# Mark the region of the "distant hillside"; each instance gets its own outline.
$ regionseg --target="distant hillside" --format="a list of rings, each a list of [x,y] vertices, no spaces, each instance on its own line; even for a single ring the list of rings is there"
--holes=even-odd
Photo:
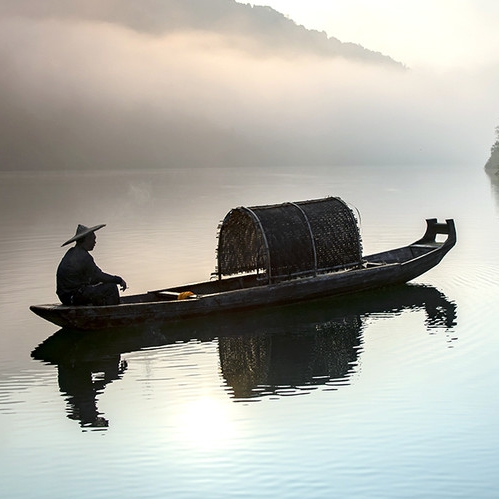
[[[246,49],[274,55],[284,54],[288,56],[303,53],[313,54],[322,57],[340,57],[403,68],[402,64],[383,54],[371,51],[355,43],[344,43],[333,37],[328,37],[326,33],[307,29],[297,24],[272,8],[238,3],[234,0],[142,0],[138,2],[134,0],[45,0],[41,1],[25,0],[3,0],[0,5],[0,16],[5,15],[56,19],[60,18],[83,19],[121,25],[134,30],[158,35],[183,30],[201,30],[239,37],[243,36],[252,42]]]
[[[401,158],[417,158],[427,129],[408,130],[406,106],[414,113],[413,86],[402,65],[385,56],[302,27],[271,8],[241,4],[233,0],[0,0],[0,171],[37,171],[153,169],[193,167],[249,167],[391,163],[400,164]]]

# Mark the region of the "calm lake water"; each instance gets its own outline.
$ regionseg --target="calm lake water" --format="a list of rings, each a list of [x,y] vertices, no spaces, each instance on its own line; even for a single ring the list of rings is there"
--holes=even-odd
[[[0,307],[2,333],[0,337],[0,478],[4,498],[259,498],[498,498],[499,485],[499,400],[496,393],[499,376],[499,323],[498,188],[479,165],[467,167],[333,168],[257,170],[189,169],[160,172],[94,173],[0,174]],[[94,257],[103,270],[124,276],[132,293],[206,279],[214,269],[217,225],[230,208],[338,195],[360,211],[364,252],[369,253],[409,243],[423,235],[426,217],[455,218],[459,242],[439,266],[407,286],[340,300],[323,300],[309,304],[133,330],[78,335],[62,331],[29,312],[29,304],[55,302],[54,271],[65,250],[59,245],[73,235],[77,224],[108,224],[98,234]]]

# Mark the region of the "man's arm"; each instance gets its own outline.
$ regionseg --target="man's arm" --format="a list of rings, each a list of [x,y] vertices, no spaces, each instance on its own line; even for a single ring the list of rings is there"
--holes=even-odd
[[[121,291],[125,291],[127,287],[127,284],[121,276],[113,275],[104,272],[96,265],[94,260],[92,256],[87,253],[89,258],[88,264],[91,276],[91,284],[96,284],[102,282],[114,283],[120,286]]]

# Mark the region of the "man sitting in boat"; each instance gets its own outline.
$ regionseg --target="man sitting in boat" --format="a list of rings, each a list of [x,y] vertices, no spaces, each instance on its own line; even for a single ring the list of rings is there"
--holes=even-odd
[[[94,249],[96,242],[95,232],[106,225],[101,224],[90,228],[83,225],[78,225],[75,236],[61,245],[64,246],[76,241],[76,245],[68,250],[58,266],[56,277],[57,285],[56,292],[63,305],[115,305],[120,303],[118,284],[123,292],[127,286],[126,282],[119,276],[104,273],[95,263],[93,257],[88,253]]]

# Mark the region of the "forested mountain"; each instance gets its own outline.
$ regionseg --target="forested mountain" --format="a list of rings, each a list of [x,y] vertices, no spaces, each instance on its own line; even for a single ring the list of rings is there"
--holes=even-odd
[[[397,163],[409,157],[418,158],[422,135],[434,136],[425,119],[414,119],[408,127],[407,108],[425,110],[413,92],[412,73],[391,58],[350,43],[343,43],[320,32],[306,29],[275,10],[226,0],[0,0],[0,116],[0,170],[15,171],[27,170],[144,169],[193,167],[311,165]]]
[[[0,16],[17,15],[36,18],[75,19],[102,22],[121,25],[136,31],[156,35],[188,30],[200,30],[238,37],[240,49],[245,47],[241,37],[247,38],[246,49],[263,53],[275,53],[295,54],[308,53],[323,57],[341,57],[349,59],[359,59],[367,62],[403,66],[389,57],[369,50],[357,44],[351,43],[344,43],[333,37],[328,37],[326,33],[307,29],[273,9],[269,7],[238,3],[234,0],[142,0],[138,2],[134,0],[45,0],[41,1],[25,0],[3,0],[0,4]]]

